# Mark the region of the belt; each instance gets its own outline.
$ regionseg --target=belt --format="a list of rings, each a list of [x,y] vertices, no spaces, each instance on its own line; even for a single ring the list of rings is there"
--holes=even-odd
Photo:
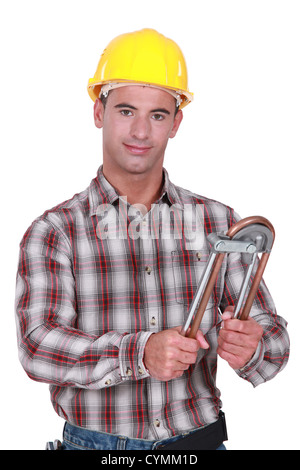
[[[192,431],[185,436],[176,436],[173,438],[168,438],[161,441],[154,442],[141,440],[144,445],[139,449],[174,450],[216,450],[222,443],[228,439],[227,434],[225,418],[224,414],[221,410],[217,421],[198,430]],[[101,443],[99,449],[115,449],[119,450],[123,449],[127,449],[127,440],[132,441],[128,438],[122,437],[122,447],[117,445],[120,440],[120,436],[107,434],[80,428],[66,423],[64,430],[64,439],[76,448],[88,450],[98,450],[97,444],[95,447],[95,442],[100,441],[102,436],[109,439]],[[56,441],[47,443],[46,450],[63,450],[64,448],[60,441]],[[139,439],[133,439],[133,441],[139,441]],[[110,441],[113,437],[114,441]]]
[[[196,431],[192,432],[188,435],[182,438],[170,443],[165,445],[161,444],[156,447],[157,449],[170,450],[216,450],[224,441],[228,440],[226,424],[225,418],[225,414],[221,411],[219,413],[219,419],[215,422],[207,426]]]

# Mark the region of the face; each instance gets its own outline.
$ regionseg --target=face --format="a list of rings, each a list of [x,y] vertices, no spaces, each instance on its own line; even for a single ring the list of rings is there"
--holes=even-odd
[[[114,89],[109,93],[105,109],[98,98],[95,103],[94,112],[95,125],[103,130],[103,167],[106,171],[123,172],[134,174],[144,174],[148,172],[161,171],[166,147],[169,139],[175,137],[182,119],[182,113],[181,109],[175,116],[175,98],[165,91],[153,88],[140,86],[127,86]]]

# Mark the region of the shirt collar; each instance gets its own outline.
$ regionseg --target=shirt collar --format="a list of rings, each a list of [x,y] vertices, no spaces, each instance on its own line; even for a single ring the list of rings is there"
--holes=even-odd
[[[108,181],[105,177],[103,173],[103,166],[101,165],[98,170],[96,178],[93,179],[89,187],[89,193],[90,215],[95,215],[99,206],[103,204],[113,204],[119,199],[119,195],[115,189]],[[178,208],[182,209],[183,207],[182,201],[179,195],[175,185],[170,181],[168,173],[165,168],[163,169],[164,179],[164,183],[162,191],[160,198],[156,202],[156,204],[167,202],[172,205],[176,204]]]
[[[183,209],[183,203],[178,191],[177,190],[176,186],[170,181],[168,173],[166,169],[164,167],[163,171],[164,175],[164,185],[163,187],[161,199],[166,196],[168,200],[171,205],[177,205],[177,208]]]

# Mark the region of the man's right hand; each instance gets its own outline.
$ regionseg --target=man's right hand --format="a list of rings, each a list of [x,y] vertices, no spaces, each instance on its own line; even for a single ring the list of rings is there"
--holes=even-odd
[[[144,363],[151,376],[162,381],[166,381],[179,377],[188,369],[190,365],[195,363],[197,358],[197,353],[200,348],[204,349],[208,349],[209,345],[199,329],[195,339],[182,336],[180,333],[181,327],[176,328],[165,330],[151,335],[146,344],[144,354]]]

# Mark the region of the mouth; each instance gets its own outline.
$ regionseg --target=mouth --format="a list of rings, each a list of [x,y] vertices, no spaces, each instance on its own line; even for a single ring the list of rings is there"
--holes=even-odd
[[[147,153],[152,147],[148,146],[142,146],[132,145],[126,144],[124,143],[125,148],[131,153],[137,155],[143,155]]]

